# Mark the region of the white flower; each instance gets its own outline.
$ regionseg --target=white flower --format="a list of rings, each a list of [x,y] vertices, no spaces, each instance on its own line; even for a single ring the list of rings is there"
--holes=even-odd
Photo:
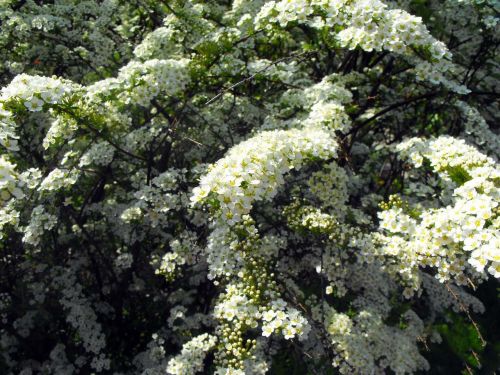
[[[30,111],[35,112],[42,111],[43,101],[38,98],[34,96],[31,99],[24,102],[25,107]]]

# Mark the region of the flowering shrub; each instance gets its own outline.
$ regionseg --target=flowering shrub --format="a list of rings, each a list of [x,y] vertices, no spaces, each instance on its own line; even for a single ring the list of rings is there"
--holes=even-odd
[[[436,368],[432,353],[441,341],[456,342],[453,321],[480,341],[453,351],[469,373],[482,366],[484,348],[494,352],[495,328],[486,334],[476,320],[491,307],[479,299],[483,285],[496,285],[500,276],[500,183],[498,119],[498,4],[491,0],[421,0],[137,1],[103,0],[0,1],[0,285],[0,374],[254,374],[277,373],[351,374],[414,373]]]

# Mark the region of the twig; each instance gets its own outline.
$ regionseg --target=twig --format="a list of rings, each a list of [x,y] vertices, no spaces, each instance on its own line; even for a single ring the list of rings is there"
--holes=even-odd
[[[486,342],[481,333],[477,324],[472,318],[468,309],[464,305],[457,294],[453,291],[448,283],[445,284],[447,289],[452,295],[458,303],[461,310],[466,313],[467,316],[473,325],[481,341],[481,343],[484,347],[486,344]],[[474,351],[472,351],[474,356]]]
[[[227,92],[232,90],[242,84],[253,79],[257,75],[265,71],[271,67],[281,62],[301,56],[311,54],[316,52],[314,51],[310,51],[306,52],[302,52],[297,54],[293,54],[289,56],[281,58],[271,63],[262,69],[256,72],[250,76],[245,78],[242,80],[221,91],[216,95],[205,103],[205,105],[209,105],[220,97]]]

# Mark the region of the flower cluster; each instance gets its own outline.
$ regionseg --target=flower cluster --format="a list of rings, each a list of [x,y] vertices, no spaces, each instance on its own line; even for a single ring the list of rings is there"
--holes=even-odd
[[[74,90],[75,84],[56,78],[52,78],[40,76],[32,76],[25,74],[20,74],[15,77],[9,85],[1,89],[0,96],[0,102],[6,102],[13,99],[19,100],[28,111],[37,112],[42,110],[44,104],[53,104],[57,103],[68,93]]]
[[[152,264],[156,268],[155,273],[163,275],[168,279],[173,280],[180,271],[179,269],[185,264],[194,264],[201,250],[195,241],[195,234],[188,232],[184,232],[170,242],[170,251],[166,253],[159,259],[157,258],[153,259]]]
[[[336,143],[331,137],[329,133],[319,128],[307,128],[303,130],[292,129],[287,131],[277,131],[263,132],[231,149],[229,154],[210,168],[210,172],[201,179],[200,186],[193,190],[192,202],[206,201],[211,204],[211,199],[216,200],[213,204],[220,207],[220,216],[230,225],[240,222],[243,216],[249,213],[255,201],[269,200],[276,195],[278,187],[284,183],[283,175],[292,169],[299,170],[305,161],[312,158],[327,159],[336,156]]]
[[[336,36],[342,46],[354,49],[359,46],[368,51],[385,49],[399,53],[408,53],[410,46],[419,47],[423,46],[427,47],[431,58],[437,60],[444,58],[450,58],[450,54],[444,44],[434,39],[423,24],[421,19],[399,9],[388,9],[387,5],[380,1],[373,1],[359,0],[350,2],[346,1],[329,1],[319,0],[311,1],[299,0],[297,1],[287,1],[269,2],[261,9],[256,20],[257,28],[263,27],[267,22],[278,23],[283,27],[294,21],[309,23],[315,28],[341,26],[342,30]],[[317,14],[323,14],[323,18]]]
[[[136,61],[132,61],[121,69],[117,77],[104,80],[97,83],[87,88],[86,98],[90,101],[98,102],[104,98],[108,98],[114,94],[126,105],[137,104],[145,107],[149,105],[150,101],[162,93],[169,95],[175,95],[180,93],[185,87],[189,80],[187,72],[188,59],[180,59],[176,60],[170,59],[166,60],[152,59],[144,62]]]
[[[408,272],[415,275],[415,268],[420,265],[436,267],[438,271],[436,277],[443,282],[453,277],[458,284],[468,284],[468,270],[481,274],[485,270],[495,277],[500,277],[500,269],[499,236],[499,213],[500,189],[497,183],[500,173],[494,161],[462,141],[449,137],[441,137],[428,141],[413,139],[399,146],[402,154],[410,158],[418,168],[427,159],[432,169],[436,171],[453,191],[452,203],[447,207],[427,209],[420,212],[406,208],[401,204],[397,204],[379,214],[381,228],[389,232],[392,236],[383,238],[385,252],[399,258],[402,264],[401,273]]]
[[[257,275],[250,270],[240,271],[240,282],[236,284],[231,284],[226,287],[225,293],[221,295],[221,301],[216,305],[214,314],[221,322],[219,329],[221,333],[222,350],[218,355],[218,361],[223,368],[243,369],[247,368],[246,360],[255,356],[257,341],[244,339],[242,334],[248,329],[261,327],[263,337],[268,337],[274,334],[281,333],[284,338],[288,340],[298,337],[302,340],[306,339],[311,328],[308,322],[298,310],[290,307],[283,299],[279,298],[272,281],[267,285],[268,289],[263,289],[265,281],[274,275],[269,275],[264,271]]]
[[[52,78],[34,75],[20,74],[15,77],[10,84],[2,88],[0,92],[0,144],[10,151],[17,151],[19,137],[16,132],[16,127],[15,116],[11,111],[17,103],[24,109],[30,112],[41,112],[43,108],[58,103],[71,92],[77,90],[78,86],[72,82],[56,78]]]
[[[367,52],[384,50],[411,57],[411,61],[415,66],[415,72],[417,77],[443,86],[460,94],[466,94],[470,91],[464,86],[446,77],[446,72],[456,69],[451,62],[452,55],[444,43],[434,38],[423,23],[421,17],[416,17],[401,9],[390,9],[387,4],[380,1],[357,0],[353,1],[330,1],[320,0],[308,1],[302,0],[292,1],[285,0],[276,2],[272,1],[265,4],[257,16],[255,23],[257,29],[268,28],[275,22],[282,27],[298,22],[319,30],[336,30],[329,36],[342,47],[353,49],[360,47]]]
[[[181,353],[169,361],[166,370],[168,374],[179,375],[187,375],[202,371],[203,369],[203,361],[206,354],[216,344],[217,340],[215,336],[204,333],[192,339],[183,345]]]
[[[15,170],[16,166],[12,163],[7,160],[4,155],[0,155],[0,202],[2,202],[2,206],[12,197],[16,197],[20,198],[23,194],[21,190],[18,186],[19,182],[19,177]]]
[[[82,261],[76,261],[73,267],[67,270],[56,270],[60,273],[55,276],[54,284],[59,288],[62,295],[60,301],[61,306],[69,313],[66,317],[67,322],[75,329],[86,352],[90,354],[92,359],[90,364],[93,369],[98,372],[109,369],[110,361],[103,352],[106,347],[106,338],[102,331],[101,325],[97,320],[97,315],[90,303],[83,293],[82,287],[78,282],[74,273],[82,266]]]
[[[40,191],[55,191],[69,187],[76,183],[79,174],[76,170],[71,171],[55,168],[42,180],[38,189]]]
[[[465,119],[465,135],[472,139],[473,142],[479,146],[485,146],[494,156],[500,147],[500,141],[496,135],[492,132],[484,118],[477,109],[472,107],[463,101],[457,101],[456,106],[462,113]]]
[[[0,101],[0,145],[8,151],[18,151],[18,143],[17,139],[19,138],[16,134],[16,124],[12,116],[11,112],[4,109],[4,104]]]
[[[346,203],[348,199],[348,176],[345,170],[333,161],[332,163],[325,165],[322,170],[312,174],[308,182],[310,191],[321,203],[322,207],[329,209],[333,214],[341,218],[345,215],[346,207]]]
[[[403,318],[407,326],[404,331],[394,327],[385,326],[380,315],[370,311],[361,311],[354,321],[344,314],[337,313],[334,309],[330,309],[327,321],[329,333],[337,355],[333,362],[334,366],[338,367],[341,373],[349,374],[361,372],[368,373],[375,370],[383,372],[389,369],[397,373],[410,373],[420,370],[425,370],[429,368],[428,362],[420,355],[413,357],[408,357],[400,354],[410,350],[415,352],[415,338],[421,334],[423,327],[415,313],[407,313]]]
[[[43,234],[51,230],[57,223],[57,217],[49,213],[45,212],[45,207],[40,205],[34,208],[32,212],[32,216],[29,225],[25,228],[24,233],[23,242],[35,246],[39,244]]]
[[[270,310],[265,310],[262,314],[262,319],[264,323],[262,327],[262,334],[267,337],[277,331],[281,331],[284,338],[288,340],[297,336],[302,338],[306,338],[309,331],[310,327],[306,319],[302,316],[298,310],[287,308],[286,304],[282,299],[272,300]]]

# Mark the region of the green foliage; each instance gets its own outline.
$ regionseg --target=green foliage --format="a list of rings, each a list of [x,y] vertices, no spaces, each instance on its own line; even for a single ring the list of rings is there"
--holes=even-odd
[[[451,348],[452,352],[469,365],[479,369],[480,366],[479,355],[483,352],[484,346],[481,337],[473,323],[467,320],[463,317],[454,313],[448,313],[447,316],[450,322],[436,325],[436,329],[443,337],[447,345]]]
[[[472,178],[468,172],[461,166],[456,166],[452,167],[447,167],[446,171],[453,182],[454,182],[459,186],[461,186]]]

